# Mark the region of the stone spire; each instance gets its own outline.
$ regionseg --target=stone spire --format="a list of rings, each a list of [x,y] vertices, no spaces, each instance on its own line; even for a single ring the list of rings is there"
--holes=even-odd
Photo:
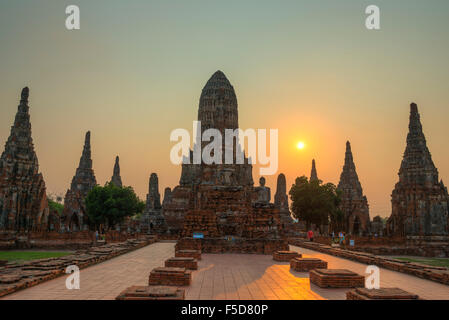
[[[170,187],[166,187],[164,190],[164,195],[162,207],[163,205],[163,207],[168,204],[171,203],[172,197],[172,191]]]
[[[447,190],[443,183],[438,179],[438,171],[433,162],[429,151],[426,144],[426,140],[423,132],[417,105],[412,102],[410,106],[409,126],[409,130],[406,141],[406,147],[399,171],[399,181],[396,185],[392,193],[392,214],[389,219],[387,225],[387,230],[389,234],[407,236],[411,235],[416,236],[435,236],[448,235],[448,197]]]
[[[337,187],[350,194],[352,198],[359,198],[363,196],[363,191],[358,177],[353,159],[350,142],[347,140],[346,145],[345,160],[342,173],[341,172],[340,181]]]
[[[28,102],[29,92],[28,86],[22,89],[20,102],[13,126],[11,128],[10,135],[5,145],[5,149],[0,158],[0,230],[4,229],[9,230],[35,230],[42,227],[48,216],[48,207],[46,195],[46,187],[42,176],[39,172],[38,160],[34,148],[31,132],[31,127]]]
[[[80,157],[79,165],[72,180],[70,189],[66,193],[64,204],[63,217],[65,220],[65,225],[70,230],[74,230],[87,229],[87,215],[85,215],[85,206],[84,201],[87,195],[92,188],[97,185],[96,180],[92,166],[90,136],[90,131],[88,131],[85,136],[85,140],[81,158]]]
[[[399,178],[402,183],[408,183],[412,184],[421,183],[427,183],[429,186],[438,183],[438,172],[432,160],[431,155],[427,147],[425,138],[420,120],[420,114],[419,116],[417,105],[413,102],[410,106],[409,128],[409,132],[407,136],[407,143],[403,158],[399,172]]]
[[[29,91],[28,86],[22,89],[20,102],[13,126],[11,128],[10,135],[6,143],[4,152],[1,157],[0,168],[5,168],[11,175],[13,172],[13,164],[17,161],[26,161],[27,164],[26,168],[21,166],[18,170],[25,169],[33,174],[38,174],[38,161],[34,149],[33,141],[31,135],[31,127],[28,102]],[[21,172],[17,172],[17,174],[21,174]]]
[[[274,205],[280,208],[287,208],[288,210],[288,198],[286,190],[286,179],[284,174],[280,173],[278,176],[277,180],[277,184],[276,191],[274,198]]]
[[[143,217],[143,223],[151,232],[161,234],[167,232],[167,225],[163,214],[159,191],[158,177],[156,173],[151,173],[149,181],[149,193],[147,194],[146,205]]]
[[[361,234],[369,232],[369,211],[367,199],[363,194],[363,191],[358,177],[353,159],[350,142],[348,140],[346,144],[345,161],[338,186],[338,189],[342,191],[342,197],[341,208],[345,215],[347,232],[354,234]]]
[[[198,121],[201,121],[202,125],[202,132],[209,128],[214,128],[220,130],[224,138],[224,129],[238,129],[238,107],[236,95],[233,87],[222,71],[219,70],[215,72],[207,82],[202,91],[199,104],[198,115]]]
[[[310,180],[308,181],[312,182],[315,181],[319,181],[317,174],[316,166],[315,163],[315,159],[313,159],[312,162],[312,167],[311,171]]]
[[[281,221],[284,225],[284,229],[288,229],[288,228],[293,221],[290,213],[286,185],[286,178],[284,174],[280,172],[277,179],[277,183],[276,192],[274,198],[274,203],[275,207],[279,209],[280,213]]]
[[[216,71],[210,78],[205,85],[202,90],[199,102],[198,113],[198,119],[201,123],[201,135],[205,130],[213,128],[219,130],[222,135],[222,164],[217,165],[213,164],[183,164],[181,174],[180,185],[187,186],[198,184],[238,185],[253,186],[254,182],[252,176],[252,166],[249,161],[244,155],[242,146],[239,143],[238,134],[234,139],[233,150],[226,149],[225,129],[231,129],[233,130],[238,129],[238,107],[237,98],[233,87],[222,71]],[[194,145],[194,150],[190,152],[190,158],[193,163],[194,154],[200,154],[209,146],[210,142],[206,141],[196,141]],[[231,152],[233,156],[233,164],[226,164],[226,156],[227,151]],[[237,154],[243,154],[243,162],[241,165],[237,158]]]
[[[113,171],[113,175],[111,179],[111,183],[112,183],[116,186],[121,188],[122,186],[122,182],[120,174],[119,156],[116,156],[115,163]]]
[[[160,198],[158,181],[158,177],[156,173],[151,173],[149,181],[149,192],[147,196],[147,207],[153,209],[160,209],[161,207],[161,202]]]

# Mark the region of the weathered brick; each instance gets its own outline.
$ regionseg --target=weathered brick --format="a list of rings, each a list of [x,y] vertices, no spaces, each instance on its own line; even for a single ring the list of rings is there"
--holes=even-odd
[[[290,268],[298,272],[308,272],[313,269],[327,269],[328,264],[327,262],[320,259],[314,258],[295,258],[291,260],[290,261]]]
[[[126,289],[117,296],[115,300],[185,300],[185,290],[173,287],[165,286],[133,286]]]
[[[332,288],[347,288],[364,287],[365,283],[365,278],[351,271],[343,269],[314,269],[310,271],[310,282],[320,287],[325,288],[327,287]]]
[[[171,258],[166,260],[165,263],[165,267],[172,267],[185,268],[191,270],[197,270],[198,268],[198,263],[196,259],[192,257],[173,257]]]
[[[157,285],[180,286],[186,286],[190,285],[191,281],[191,271],[184,268],[164,267],[160,267],[152,270],[149,277],[149,285]]]
[[[354,289],[346,293],[347,300],[415,300],[419,299],[419,296],[405,291],[401,289],[397,288],[385,288],[375,289],[359,288]]]

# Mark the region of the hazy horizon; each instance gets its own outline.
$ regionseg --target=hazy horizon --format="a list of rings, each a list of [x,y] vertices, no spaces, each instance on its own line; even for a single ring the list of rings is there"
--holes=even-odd
[[[182,127],[192,132],[192,121],[197,119],[198,103],[202,88],[215,70],[222,70],[236,90],[239,107],[239,126],[243,128],[279,128],[279,168],[276,175],[266,177],[273,201],[278,173],[286,174],[288,191],[297,176],[310,175],[312,158],[316,160],[318,177],[325,182],[338,183],[344,160],[346,139],[350,141],[358,175],[370,207],[370,216],[389,216],[391,212],[391,196],[406,144],[410,102],[417,102],[428,147],[442,180],[446,183],[449,178],[449,150],[447,146],[449,110],[447,103],[449,99],[449,1],[431,1],[433,5],[419,1],[319,1],[226,1],[120,1],[116,0],[40,1],[23,0],[0,4],[0,145],[3,152],[17,108],[21,89],[28,85],[33,140],[48,193],[65,194],[78,165],[86,131],[91,131],[92,159],[97,182],[102,185],[111,178],[116,154],[120,156],[121,173],[123,184],[132,186],[141,198],[145,200],[150,173],[158,173],[161,198],[165,187],[176,187],[182,169],[170,163],[169,152],[174,143],[169,140],[171,130]],[[379,5],[381,12],[381,30],[371,31],[364,27],[364,9],[371,4]],[[65,6],[77,4],[81,11],[81,30],[71,31],[65,29]],[[252,170],[255,186],[259,178],[257,167]],[[295,144],[304,140],[305,148],[299,151]]]

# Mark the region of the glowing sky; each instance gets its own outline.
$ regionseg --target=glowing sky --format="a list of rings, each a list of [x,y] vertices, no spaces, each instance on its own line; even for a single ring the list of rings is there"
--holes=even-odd
[[[175,128],[191,129],[193,120],[197,117],[198,102],[202,87],[215,70],[222,70],[234,86],[239,104],[240,128],[279,128],[279,172],[286,173],[288,190],[297,175],[310,174],[311,160],[315,157],[319,179],[337,183],[343,165],[346,139],[351,141],[357,171],[369,203],[371,216],[391,214],[390,195],[395,183],[405,145],[410,101],[418,104],[428,145],[443,180],[449,182],[448,120],[449,116],[449,1],[398,0],[394,1],[329,1],[193,0],[166,1],[130,0],[60,1],[10,0],[0,2],[0,144],[3,148],[16,112],[21,88],[29,85],[33,137],[42,172],[49,192],[65,194],[79,161],[85,131],[92,130],[92,157],[97,180],[101,185],[111,178],[115,156],[120,155],[122,179],[125,185],[132,185],[142,199],[147,192],[150,172],[158,172],[161,194],[166,186],[174,187],[179,181],[180,169],[169,162],[170,147],[169,134]],[[364,25],[364,9],[370,4],[379,5],[381,12],[381,31],[368,31]],[[81,31],[65,30],[65,7],[70,4],[79,5],[81,12]],[[274,194],[276,176],[265,177]],[[295,145],[302,140],[306,147],[300,151]],[[258,180],[258,172],[254,170],[254,181]]]

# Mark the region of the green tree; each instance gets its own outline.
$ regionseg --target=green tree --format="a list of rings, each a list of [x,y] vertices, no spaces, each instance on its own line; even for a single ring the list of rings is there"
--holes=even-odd
[[[142,212],[145,206],[144,202],[139,199],[132,188],[133,187],[118,187],[111,183],[107,183],[104,187],[100,186],[95,186],[88,194],[85,200],[87,214],[90,222],[91,226],[96,228],[100,225],[106,226],[107,229],[117,224],[123,222],[124,218]]]
[[[322,181],[308,181],[307,177],[301,176],[296,179],[289,192],[292,203],[291,207],[294,218],[305,221],[308,230],[311,224],[315,224],[321,230],[321,225],[328,225],[330,220],[332,222],[341,220],[341,213],[338,208],[340,201],[340,194],[334,184],[330,183],[322,184]]]
[[[63,210],[64,206],[64,205],[55,201],[51,200],[53,199],[48,198],[48,205],[50,210],[53,211],[57,211],[60,216]]]

